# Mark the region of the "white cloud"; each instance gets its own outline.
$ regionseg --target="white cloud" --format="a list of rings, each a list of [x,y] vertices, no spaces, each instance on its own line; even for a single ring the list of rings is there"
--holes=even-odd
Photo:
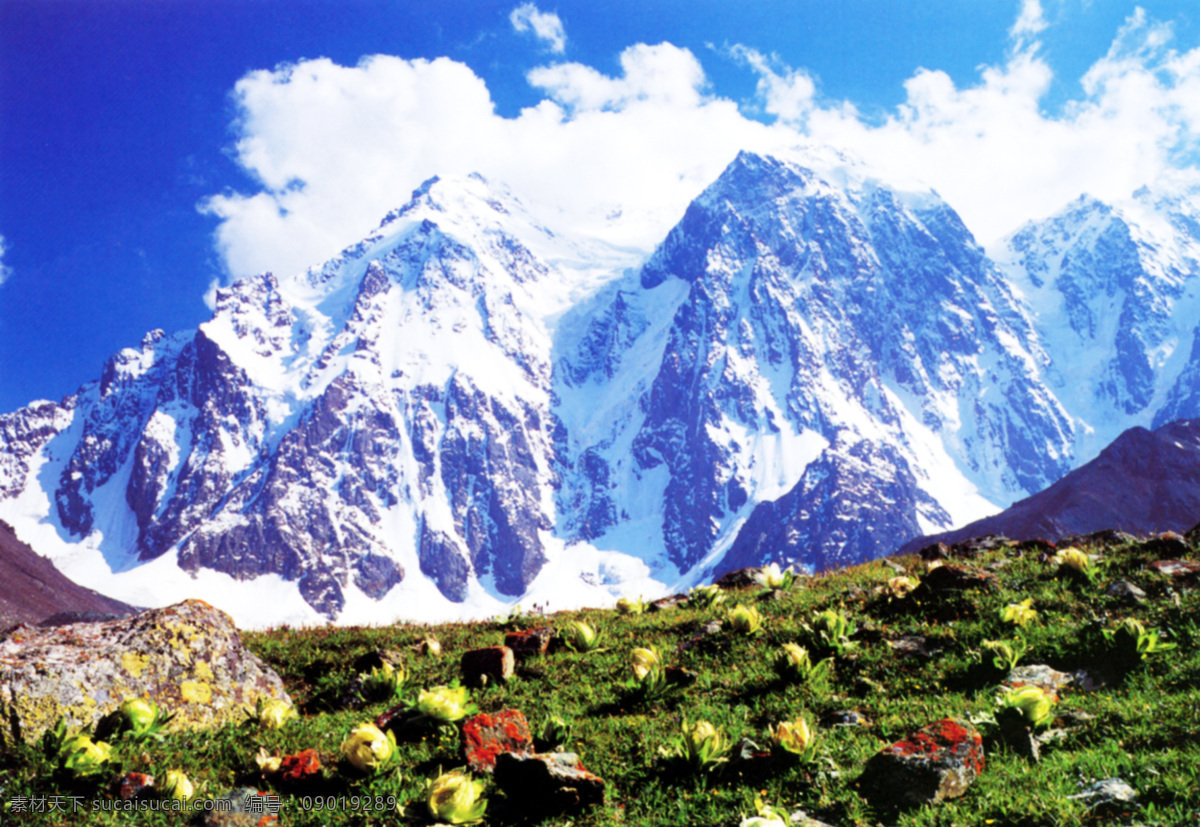
[[[1034,37],[1044,30],[1047,26],[1040,0],[1023,0],[1018,17],[1009,31],[1010,37],[1018,43],[1029,37]]]
[[[744,119],[733,102],[703,95],[704,73],[691,51],[665,44],[632,46],[621,55],[622,75],[613,78],[571,62],[532,71],[528,80],[547,97],[515,118],[497,116],[485,84],[466,66],[445,58],[430,61],[375,56],[349,68],[321,59],[245,76],[235,87],[241,137],[235,148],[238,161],[263,184],[257,194],[225,194],[208,199],[202,208],[222,218],[216,240],[231,273],[236,276],[267,270],[289,273],[321,261],[364,235],[391,209],[407,201],[410,191],[429,176],[477,172],[510,185],[523,199],[545,210],[551,223],[647,250],[657,243],[695,197],[742,148],[773,151],[796,139],[796,132]]]
[[[531,32],[540,40],[544,41],[551,52],[558,54],[565,52],[566,37],[564,28],[558,15],[552,12],[540,12],[534,3],[528,2],[513,9],[509,17],[512,27],[519,33]]]
[[[11,276],[13,271],[11,267],[3,263],[3,258],[7,250],[6,242],[4,237],[0,234],[0,286]]]
[[[758,105],[777,120],[769,126],[744,116],[733,101],[711,95],[702,66],[690,51],[668,44],[630,46],[621,56],[618,77],[575,62],[546,66],[530,71],[528,79],[545,97],[512,119],[497,115],[485,83],[465,65],[445,58],[429,61],[376,56],[347,68],[322,59],[247,75],[234,88],[239,117],[236,158],[262,185],[256,194],[227,193],[208,199],[203,208],[222,218],[216,240],[232,275],[271,269],[285,274],[321,261],[360,238],[428,176],[477,172],[507,184],[562,229],[594,233],[648,251],[740,149],[781,152],[799,143],[827,144],[856,154],[890,180],[936,187],[985,244],[1030,218],[1047,215],[1085,191],[1105,200],[1119,200],[1194,156],[1200,131],[1200,49],[1180,54],[1171,49],[1171,30],[1135,12],[1117,35],[1112,48],[1082,79],[1084,95],[1055,114],[1040,107],[1054,77],[1033,35],[1044,25],[1038,3],[1026,2],[1012,32],[1011,50],[1003,65],[984,67],[976,84],[959,86],[944,72],[920,69],[905,82],[906,101],[882,121],[865,122],[850,102],[823,100],[812,76],[747,47],[729,51],[759,74]]]

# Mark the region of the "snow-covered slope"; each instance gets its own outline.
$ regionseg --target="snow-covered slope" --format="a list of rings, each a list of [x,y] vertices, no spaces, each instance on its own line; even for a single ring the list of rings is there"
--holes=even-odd
[[[1128,427],[1153,427],[1200,414],[1200,240],[1200,190],[1168,185],[1163,193],[1143,189],[1116,206],[1084,196],[1047,221],[1031,222],[998,245],[992,254],[1036,319],[1037,336],[1052,359],[1045,372],[1046,383],[1072,416],[1078,434],[1076,453],[1082,459],[1090,459]]]
[[[909,537],[963,525],[1044,487],[1099,450],[1107,431],[1194,409],[1200,399],[1200,345],[1196,345],[1197,218],[1189,196],[1143,198],[1119,211],[1085,200],[1054,220],[1019,231],[993,264],[950,208],[931,192],[895,192],[843,157],[827,152],[796,162],[743,154],[698,198],[652,256],[557,234],[502,186],[474,177],[427,182],[369,236],[331,261],[286,279],[263,274],[217,291],[213,318],[198,329],[165,336],[160,330],[110,359],[100,378],[58,404],[42,401],[0,418],[0,516],[76,581],[136,605],[154,605],[198,595],[231,612],[241,624],[429,620],[495,614],[513,603],[604,604],[622,593],[650,595],[741,566],[780,560],[814,570],[886,554]]]

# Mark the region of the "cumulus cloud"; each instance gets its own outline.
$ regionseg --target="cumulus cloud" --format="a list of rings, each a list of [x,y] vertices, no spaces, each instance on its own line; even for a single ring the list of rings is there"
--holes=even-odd
[[[828,144],[861,158],[888,181],[936,188],[986,244],[1031,218],[1047,215],[1084,192],[1116,201],[1174,168],[1195,166],[1200,128],[1200,49],[1180,53],[1172,49],[1172,30],[1138,11],[1125,22],[1109,51],[1082,78],[1083,96],[1055,114],[1040,107],[1054,76],[1040,52],[1036,34],[1046,26],[1039,2],[1026,0],[1011,31],[1010,51],[1001,64],[982,68],[977,82],[959,87],[945,72],[920,68],[904,83],[906,100],[885,118],[865,121],[850,102],[823,98],[817,78],[746,46],[734,46],[728,53],[758,74],[757,108],[775,118],[769,125],[745,116],[734,102],[712,94],[696,55],[668,43],[632,46],[621,53],[619,73],[611,76],[578,62],[541,66],[527,75],[543,100],[514,117],[497,116],[486,84],[469,67],[446,58],[429,61],[375,55],[350,68],[319,59],[246,75],[233,91],[238,112],[236,158],[261,184],[257,193],[224,193],[206,200],[203,208],[221,218],[216,241],[233,276],[269,269],[288,273],[319,262],[363,235],[429,176],[475,172],[506,183],[558,228],[594,234],[636,249],[649,250],[739,150],[790,153],[796,147]]]
[[[4,263],[3,259],[7,249],[5,238],[0,234],[0,286],[12,275],[12,268]]]
[[[527,2],[513,9],[509,17],[512,27],[519,33],[531,32],[536,37],[547,44],[547,48],[553,53],[560,54],[565,51],[566,39],[564,28],[558,15],[552,12],[541,12],[533,2]]]
[[[623,51],[620,76],[609,77],[576,62],[538,68],[528,78],[546,97],[514,118],[498,117],[485,84],[465,65],[443,58],[432,61],[373,56],[350,68],[322,59],[250,74],[237,83],[234,95],[240,114],[235,157],[262,185],[256,194],[227,193],[208,199],[202,208],[222,219],[216,241],[233,276],[268,270],[292,272],[322,260],[366,234],[387,211],[407,201],[410,191],[429,176],[476,172],[506,183],[559,227],[599,235],[616,243],[649,250],[679,218],[688,204],[742,148],[773,152],[796,140],[796,133],[782,126],[769,126],[744,118],[734,102],[704,95],[705,75],[693,53],[669,44],[639,45]]]

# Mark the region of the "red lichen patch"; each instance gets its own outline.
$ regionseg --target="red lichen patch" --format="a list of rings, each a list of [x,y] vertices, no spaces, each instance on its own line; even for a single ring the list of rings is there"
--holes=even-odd
[[[282,779],[293,782],[305,780],[319,774],[322,766],[316,750],[312,749],[306,749],[294,755],[290,755],[283,758],[280,767],[280,774]]]
[[[118,785],[119,795],[122,801],[130,801],[140,798],[154,783],[153,776],[138,772],[131,772],[120,778]]]
[[[471,768],[477,772],[493,772],[497,757],[503,752],[528,753],[532,747],[532,738],[526,718],[519,710],[506,710],[493,714],[479,714],[467,720],[463,727],[466,757]]]
[[[971,724],[952,718],[945,718],[930,724],[912,733],[906,738],[884,749],[869,762],[860,781],[864,793],[885,806],[903,806],[936,802],[962,795],[984,768],[984,757],[981,734]]]

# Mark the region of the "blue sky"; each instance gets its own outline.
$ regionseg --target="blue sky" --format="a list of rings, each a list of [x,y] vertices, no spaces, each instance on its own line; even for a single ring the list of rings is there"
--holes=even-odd
[[[1027,218],[1047,214],[1084,191],[1113,200],[1179,169],[1192,173],[1200,125],[1200,22],[1194,2],[1115,3],[1104,0],[862,0],[770,2],[385,2],[373,0],[5,0],[0,3],[0,412],[39,398],[57,399],[98,374],[105,358],[150,330],[191,328],[208,317],[204,296],[214,282],[269,268],[283,274],[317,262],[360,237],[428,175],[472,171],[501,179],[570,228],[646,249],[740,147],[772,151],[805,142],[830,144],[857,155],[896,183],[935,186],[986,243]]]

